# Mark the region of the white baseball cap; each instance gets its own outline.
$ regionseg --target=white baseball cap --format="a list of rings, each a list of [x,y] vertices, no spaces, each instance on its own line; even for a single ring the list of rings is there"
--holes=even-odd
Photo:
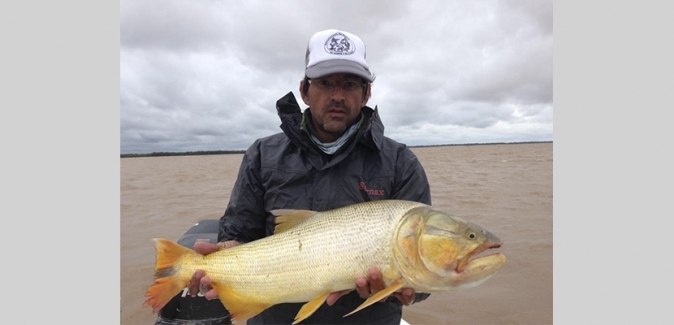
[[[365,60],[366,56],[365,45],[361,39],[357,36],[348,32],[332,29],[316,32],[310,39],[307,48],[305,60],[306,66],[305,75],[310,78],[318,78],[327,75],[337,73],[344,73],[353,74],[361,77],[370,82],[374,81],[375,77],[373,73],[370,72],[369,67]]]

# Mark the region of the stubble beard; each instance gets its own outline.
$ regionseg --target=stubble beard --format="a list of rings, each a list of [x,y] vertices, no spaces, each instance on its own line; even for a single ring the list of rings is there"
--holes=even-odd
[[[344,103],[333,103],[326,105],[323,109],[324,114],[322,120],[317,125],[321,130],[321,131],[325,133],[333,136],[338,137],[344,134],[346,130],[354,121],[352,118],[350,121],[351,109],[349,106]],[[330,117],[328,111],[333,108],[340,108],[345,112],[345,116],[341,118]]]

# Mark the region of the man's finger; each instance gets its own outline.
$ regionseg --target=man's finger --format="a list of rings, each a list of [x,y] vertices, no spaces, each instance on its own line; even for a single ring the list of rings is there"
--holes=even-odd
[[[207,300],[212,300],[218,298],[218,294],[216,290],[214,289],[212,289],[208,291],[204,296]]]
[[[364,278],[357,278],[356,283],[356,290],[361,298],[366,299],[370,296],[370,286],[369,288],[368,281]]]
[[[348,293],[353,290],[342,290],[344,291],[340,291],[332,293],[326,298],[326,304],[330,306],[334,305],[339,298],[344,295],[348,294]]]
[[[195,297],[196,297],[199,291],[199,286],[201,278],[205,275],[203,270],[197,270],[190,279],[188,286],[188,291],[190,296]]]
[[[202,255],[206,255],[215,252],[219,250],[219,246],[217,244],[213,244],[205,242],[196,242],[194,245],[194,251]]]
[[[403,288],[401,292],[397,292],[393,294],[403,305],[407,306],[411,305],[414,301],[415,297],[415,293],[414,289],[410,288]]]
[[[385,288],[385,284],[383,279],[379,270],[373,268],[369,270],[369,285],[370,293],[372,294],[380,291],[384,289]]]
[[[207,276],[205,276],[201,278],[200,283],[200,290],[206,299],[211,300],[219,297],[216,290],[212,288],[210,278]]]

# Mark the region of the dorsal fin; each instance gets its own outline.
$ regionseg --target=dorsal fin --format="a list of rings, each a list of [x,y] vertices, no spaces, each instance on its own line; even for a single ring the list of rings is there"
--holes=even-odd
[[[274,234],[283,232],[293,227],[308,218],[316,214],[317,212],[309,210],[278,209],[269,211],[276,217],[275,222],[276,224]]]

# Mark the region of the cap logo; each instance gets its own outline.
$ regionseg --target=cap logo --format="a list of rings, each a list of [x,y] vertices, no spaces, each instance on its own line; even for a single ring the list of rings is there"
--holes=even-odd
[[[324,48],[326,52],[330,54],[339,55],[349,55],[354,53],[356,49],[354,43],[345,35],[341,33],[335,33],[326,40]]]

